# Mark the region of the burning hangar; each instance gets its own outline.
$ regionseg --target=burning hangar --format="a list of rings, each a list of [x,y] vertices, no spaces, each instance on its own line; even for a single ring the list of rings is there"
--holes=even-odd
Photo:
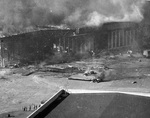
[[[93,51],[93,52],[98,53],[103,50],[105,49],[110,50],[116,50],[121,48],[132,49],[132,50],[136,49],[137,50],[142,49],[148,44],[144,42],[148,39],[149,39],[150,25],[143,23],[121,22],[112,22],[110,23],[106,23],[102,26],[98,28],[91,28],[69,29],[49,29],[51,28],[41,29],[36,31],[18,34],[10,36],[2,37],[0,38],[1,42],[1,66],[4,66],[11,63],[28,62],[38,62],[42,61],[49,56],[53,55],[57,52],[62,53],[74,54],[78,53],[82,55],[82,54]]]

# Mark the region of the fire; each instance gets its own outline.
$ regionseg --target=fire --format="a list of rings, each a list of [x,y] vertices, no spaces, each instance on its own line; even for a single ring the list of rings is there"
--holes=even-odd
[[[142,6],[143,6],[145,2],[143,1],[138,1],[138,0],[135,2],[134,0],[133,2],[126,0],[127,1],[123,0],[119,1],[120,0],[112,0],[112,3],[110,3],[111,8],[109,9],[109,8],[104,11],[104,13],[100,11],[95,11],[89,14],[88,17],[88,18],[85,23],[88,26],[98,26],[104,23],[109,22],[138,22],[142,21],[143,17],[142,12]],[[115,9],[114,12],[115,13],[109,13],[109,10],[111,10],[112,7],[112,10]],[[128,4],[131,2],[131,5]],[[105,10],[105,7],[104,8]]]
[[[146,1],[147,0],[92,0],[12,0],[0,0],[0,27],[2,27],[4,33],[13,33],[23,31],[30,28],[31,27],[40,26],[46,26],[51,25],[60,26],[63,24],[65,24],[71,27],[96,26],[100,26],[102,24],[106,22],[118,21],[121,22],[125,21],[140,22],[143,18],[143,7]]]

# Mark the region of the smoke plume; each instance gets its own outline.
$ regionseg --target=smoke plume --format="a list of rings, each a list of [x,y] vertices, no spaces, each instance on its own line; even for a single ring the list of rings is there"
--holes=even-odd
[[[145,0],[0,0],[0,26],[3,32],[12,34],[13,33],[23,32],[28,30],[32,30],[37,26],[56,25],[60,25],[64,24],[68,26],[69,27],[73,27],[94,26],[99,26],[104,23],[107,22],[117,21],[118,22],[129,21],[138,22],[142,20],[143,18],[143,6],[145,2]]]

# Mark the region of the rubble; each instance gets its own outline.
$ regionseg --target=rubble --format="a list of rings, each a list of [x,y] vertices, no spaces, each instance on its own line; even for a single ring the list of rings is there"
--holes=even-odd
[[[131,50],[129,50],[127,51],[128,57],[135,57],[133,55],[133,51]]]
[[[69,66],[63,68],[61,67],[47,67],[41,68],[37,71],[46,72],[50,72],[63,73],[82,73],[83,71],[83,70],[77,67],[74,67],[69,65]]]
[[[150,50],[144,50],[143,52],[143,56],[147,58],[149,58],[150,56]]]
[[[26,71],[22,73],[22,76],[28,76],[36,72],[36,70],[32,70],[34,71]]]
[[[111,55],[110,54],[109,59],[116,59],[116,56],[115,55]]]
[[[95,80],[94,78],[93,82],[98,82],[96,83],[103,82],[105,78],[105,72],[103,71],[101,72],[100,72],[95,75]]]
[[[15,68],[19,68],[20,67],[19,64],[12,64],[8,66],[5,66],[11,69]]]
[[[0,76],[4,77],[2,76],[10,73],[13,74],[18,74],[22,76],[28,76],[33,74],[37,72],[48,72],[63,73],[83,73],[84,71],[84,70],[77,67],[76,67],[69,65],[65,67],[55,66],[47,66],[37,67],[32,65],[30,66],[19,68],[8,69],[2,70],[0,72]]]
[[[77,75],[73,75],[68,78],[68,80],[73,80],[86,81],[92,81],[96,78],[93,76],[86,76],[83,74],[75,74]]]
[[[128,54],[132,54],[133,53],[132,50],[128,50],[127,53]]]
[[[94,71],[96,70],[92,70],[95,68],[89,67],[88,67],[86,71],[84,73],[85,77],[86,76],[93,74],[98,74]]]
[[[36,70],[38,69],[33,69],[23,68],[20,68],[12,70],[13,72],[13,74],[20,74],[22,76],[28,76],[38,71]]]
[[[97,82],[97,83],[105,81],[105,68],[106,70],[109,69],[107,66],[100,66],[99,68],[89,67],[87,69],[83,74],[80,74],[74,75],[68,78],[70,80],[76,80],[89,81],[93,81],[94,83]]]

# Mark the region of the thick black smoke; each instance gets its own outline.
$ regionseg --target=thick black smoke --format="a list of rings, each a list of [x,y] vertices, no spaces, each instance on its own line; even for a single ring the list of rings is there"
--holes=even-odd
[[[98,26],[105,22],[118,21],[135,21],[137,22],[142,20],[143,19],[142,10],[145,0],[0,0],[0,26],[2,29],[4,34],[5,33],[9,33],[9,34],[22,32],[32,30],[37,26],[56,25],[62,25],[64,24],[70,27],[96,26]]]

